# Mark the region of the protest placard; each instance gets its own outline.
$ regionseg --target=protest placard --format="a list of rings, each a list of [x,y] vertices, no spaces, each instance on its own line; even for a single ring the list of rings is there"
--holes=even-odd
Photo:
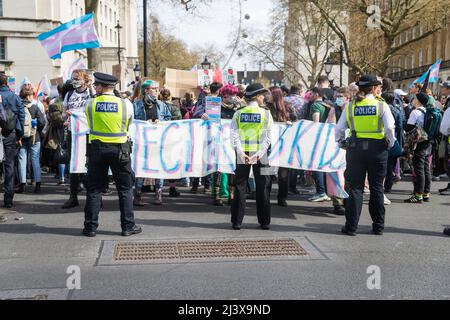
[[[213,97],[209,96],[205,98],[205,111],[211,121],[220,121],[221,117],[221,109],[222,99],[219,97]]]

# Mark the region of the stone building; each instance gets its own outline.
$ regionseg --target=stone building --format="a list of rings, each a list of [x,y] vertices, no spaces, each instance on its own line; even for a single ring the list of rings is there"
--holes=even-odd
[[[61,59],[51,60],[44,49],[36,38],[40,34],[51,30],[66,22],[86,14],[84,0],[0,0],[0,71],[4,71],[9,75],[16,78],[16,83],[20,82],[24,77],[28,77],[32,83],[37,84],[43,76],[47,75],[49,79],[61,77],[63,73],[75,59],[82,58],[87,66],[87,50],[80,50],[64,53]],[[137,43],[137,9],[135,0],[100,0],[98,4],[98,13],[96,18],[97,30],[103,47],[100,49],[102,62],[97,71],[113,73],[113,65],[118,65],[118,45],[119,35],[116,26],[119,20],[122,27],[120,35],[121,45],[121,61],[122,65],[121,82],[123,88],[134,79],[134,66],[138,60]]]

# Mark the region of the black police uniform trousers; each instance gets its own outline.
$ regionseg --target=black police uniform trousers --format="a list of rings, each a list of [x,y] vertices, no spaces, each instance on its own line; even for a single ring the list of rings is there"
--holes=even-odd
[[[384,199],[383,181],[386,175],[388,156],[386,144],[384,140],[367,139],[357,139],[355,147],[347,150],[346,158],[347,162],[347,167],[345,175],[349,197],[345,202],[346,212],[346,223],[345,228],[352,233],[357,231],[363,203],[363,194],[366,176],[368,175],[370,190],[369,211],[373,222],[372,229],[375,231],[384,231],[385,214]]]
[[[235,183],[234,197],[231,208],[231,223],[235,225],[240,225],[242,224],[245,213],[247,190],[247,183],[252,166],[256,185],[256,200],[258,221],[260,225],[270,225],[271,219],[270,194],[269,190],[271,182],[271,175],[262,175],[261,172],[267,166],[258,161],[258,163],[254,165],[244,164],[237,164],[234,183]]]
[[[111,144],[101,143],[98,149],[92,151],[99,154],[91,158],[88,151],[88,167],[86,179],[87,181],[87,200],[85,208],[85,231],[96,231],[98,227],[98,220],[102,199],[102,193],[108,180],[108,171],[110,167],[111,169],[118,193],[119,201],[121,224],[122,231],[127,231],[132,230],[135,225],[133,207],[133,194],[134,174],[131,167],[131,159],[129,155],[121,159],[121,144]]]

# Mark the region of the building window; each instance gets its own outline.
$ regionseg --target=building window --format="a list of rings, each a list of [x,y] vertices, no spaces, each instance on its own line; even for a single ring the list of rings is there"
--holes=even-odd
[[[408,31],[406,31],[405,34],[405,42],[404,40],[405,43],[408,42]]]
[[[418,67],[424,66],[423,65],[423,50],[421,49],[419,49],[418,54]]]
[[[100,36],[104,35],[103,34],[103,25],[104,24],[100,23]]]
[[[405,56],[404,65],[404,69],[407,70],[408,68],[408,56]]]
[[[0,37],[0,60],[6,60],[6,38],[4,37]]]
[[[3,16],[3,0],[0,0],[0,16]]]
[[[398,67],[400,71],[402,68],[402,57],[399,57],[398,62]]]
[[[415,67],[415,56],[414,52],[411,56],[411,69],[414,69]]]

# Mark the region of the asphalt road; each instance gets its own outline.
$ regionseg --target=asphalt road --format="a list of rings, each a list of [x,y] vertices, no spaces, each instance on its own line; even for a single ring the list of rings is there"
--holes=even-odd
[[[411,182],[402,182],[394,186],[394,192],[389,197],[393,203],[387,207],[386,231],[383,237],[372,235],[370,217],[365,204],[358,235],[354,237],[343,236],[339,231],[345,218],[333,215],[331,203],[314,204],[306,201],[310,191],[303,188],[300,196],[289,196],[289,208],[277,208],[274,193],[272,204],[272,230],[259,230],[255,213],[255,201],[249,201],[242,231],[231,231],[229,207],[213,207],[207,194],[192,195],[184,188],[180,198],[169,199],[166,192],[162,208],[149,205],[135,212],[137,223],[143,227],[144,233],[125,240],[265,239],[294,238],[310,252],[309,258],[272,260],[211,262],[184,261],[180,263],[160,263],[99,266],[99,258],[104,248],[104,241],[121,241],[117,198],[115,193],[104,198],[104,209],[100,217],[100,226],[96,239],[80,236],[84,219],[82,207],[67,211],[59,209],[68,197],[64,187],[58,187],[52,177],[46,176],[42,195],[34,195],[28,186],[29,193],[15,196],[16,207],[11,211],[2,210],[8,221],[0,224],[0,299],[28,298],[69,299],[308,299],[450,299],[450,238],[442,234],[444,227],[450,225],[450,198],[436,195],[436,191],[448,182],[433,182],[434,194],[430,203],[419,205],[403,204],[412,189]],[[67,290],[68,266],[78,266],[80,270],[81,290]],[[376,266],[380,272],[379,289],[369,289],[367,283],[372,274],[368,274],[369,266]],[[154,199],[147,193],[145,200],[150,202]],[[85,198],[83,192],[81,199],[82,206]]]

